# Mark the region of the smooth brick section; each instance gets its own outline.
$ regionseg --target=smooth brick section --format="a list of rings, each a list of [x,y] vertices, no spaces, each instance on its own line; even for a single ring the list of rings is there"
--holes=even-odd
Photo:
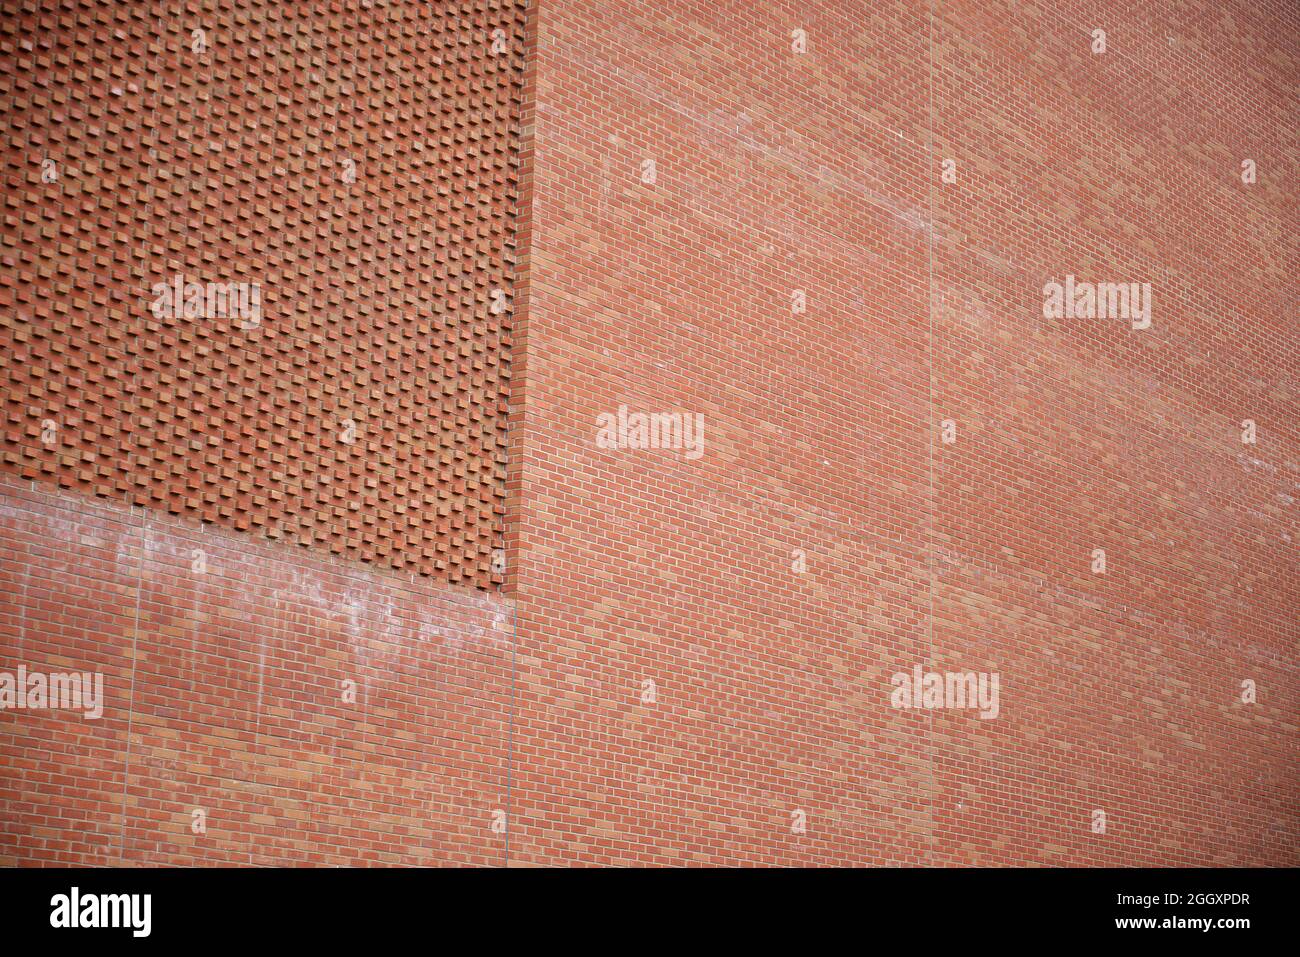
[[[328,865],[501,864],[506,837],[492,831],[492,811],[505,805],[511,662],[512,609],[498,597],[314,556],[218,529],[193,527],[163,515],[25,488],[5,478],[0,516],[0,671],[102,671],[105,695],[104,717],[91,721],[71,711],[0,711],[0,864],[311,864]],[[199,810],[206,830],[194,832]]]
[[[1040,2],[734,4],[541,1],[538,19],[528,314],[516,341],[528,368],[512,431],[521,668],[510,860],[534,863],[893,864],[1296,864],[1295,760],[1298,433],[1294,128],[1300,24],[1290,4]],[[890,708],[891,675],[914,666],[1000,673],[1001,715]],[[1153,283],[1153,327],[1106,320],[1044,320],[1042,287],[1064,277]],[[595,417],[618,408],[703,412],[707,453],[599,449]],[[1258,444],[1241,444],[1242,420],[1257,421]],[[1107,550],[1107,574],[1091,573],[1092,549]],[[1107,30],[1107,53],[1091,52],[1093,29]],[[1258,182],[1241,182],[1244,158],[1257,160]],[[1257,682],[1258,702],[1241,702],[1242,680]],[[807,31],[807,53],[791,51],[795,29]],[[943,159],[956,159],[956,183],[943,182]],[[944,419],[956,425],[956,443],[940,441]],[[1093,811],[1106,811],[1106,833],[1093,833]]]

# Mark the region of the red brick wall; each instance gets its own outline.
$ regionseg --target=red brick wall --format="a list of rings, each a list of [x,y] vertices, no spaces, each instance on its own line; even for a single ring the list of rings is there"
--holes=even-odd
[[[108,702],[99,722],[65,712],[0,712],[0,863],[505,864],[1295,864],[1298,432],[1293,149],[1300,22],[1287,4],[978,3],[535,1],[527,7],[482,1],[446,37],[423,5],[243,9],[200,76],[171,51],[187,24],[130,7],[98,8],[99,47],[46,28],[62,57],[5,81],[6,174],[27,204],[39,186],[40,86],[95,119],[67,144],[104,153],[90,211],[48,222],[6,199],[4,326],[14,337],[4,396],[19,474],[0,476],[0,671],[102,669]],[[294,258],[308,236],[285,232],[289,209],[313,224],[322,203],[342,216],[306,264],[301,354],[281,340],[247,367],[268,403],[226,390],[221,411],[181,432],[161,421],[181,393],[161,378],[228,354],[141,314],[142,247],[210,266],[227,254],[194,226],[233,227],[235,248]],[[114,136],[191,156],[190,118],[270,108],[227,79],[222,59],[285,80],[271,139],[304,186],[316,126],[360,100],[369,159],[394,175],[358,206],[283,183],[255,130],[242,153],[202,153],[249,188],[249,207],[204,204],[191,174],[156,180]],[[484,112],[454,110],[433,156],[414,67],[469,94],[428,62],[435,42],[462,51],[499,17],[519,43]],[[473,309],[428,304],[470,356],[379,307],[383,253],[378,230],[399,220],[431,243],[435,278]],[[1044,284],[1065,279],[1152,283],[1152,324],[1043,317]],[[999,675],[999,714],[893,708],[891,676],[918,667]],[[331,458],[321,429],[348,392],[334,382],[366,354],[391,439]],[[703,451],[601,447],[597,418],[620,410],[703,415]],[[235,473],[171,469],[220,420],[243,436]],[[292,460],[328,469],[328,493],[293,510],[270,490]],[[100,419],[51,459],[28,421],[57,398],[67,422]],[[512,191],[477,193],[456,149],[472,141]],[[456,199],[498,257],[465,254],[442,210]],[[420,460],[404,429],[417,416],[465,458]],[[103,93],[133,83],[160,106],[147,120]],[[500,537],[501,502],[508,502],[506,588],[484,563]],[[262,33],[311,39],[291,57],[253,54]],[[435,358],[464,422],[427,403]],[[442,185],[414,200],[398,180],[427,164]],[[511,330],[482,295],[500,280],[511,287]],[[142,193],[180,214],[139,222]],[[507,358],[510,400],[508,482],[501,447]],[[5,22],[6,48],[25,51],[21,16]],[[514,112],[522,136],[501,138],[491,120]],[[369,85],[313,81],[375,68]],[[112,428],[135,436],[122,471]],[[422,257],[391,288],[428,280]],[[462,530],[434,503],[464,501]],[[144,69],[122,49],[145,50],[164,70]],[[340,526],[332,489],[353,490]],[[426,497],[397,512],[419,477]]]
[[[510,860],[535,863],[885,864],[1294,864],[1298,441],[1293,150],[1299,23],[1289,4],[1085,3],[676,3],[541,1],[537,37],[532,227],[524,400],[514,407],[512,474],[521,504],[517,557],[520,665]],[[1000,716],[891,708],[891,675],[914,667],[999,674]],[[639,412],[685,410],[706,416],[706,454],[599,448],[596,417],[624,405]],[[1044,283],[1065,278],[1153,284],[1153,323],[1043,318]],[[1258,443],[1242,445],[1243,419],[1258,423]],[[1091,52],[1092,29],[1107,30],[1107,52]],[[1255,159],[1258,182],[1243,184],[1240,163]],[[1092,573],[1093,549],[1107,551],[1106,574]],[[791,51],[794,29],[806,30],[807,52]],[[1258,701],[1242,703],[1244,679],[1256,682]],[[956,159],[956,183],[943,181],[943,159]]]
[[[526,5],[516,0],[383,1],[349,4],[209,0],[174,7],[44,0],[6,7],[0,34],[8,65],[0,89],[4,228],[0,240],[0,382],[0,672],[101,672],[106,700],[98,721],[68,711],[0,711],[0,864],[500,864],[506,839],[493,817],[506,806],[512,612],[493,558],[504,546],[505,448]],[[157,315],[153,285],[179,275],[192,282],[257,282],[260,316]]]
[[[21,485],[4,477],[0,489],[0,672],[103,672],[104,715],[92,721],[71,710],[0,711],[0,863],[289,865],[501,864],[506,838],[492,830],[492,811],[505,806],[511,654],[511,609],[498,597],[318,556],[211,527],[190,526],[168,516]]]

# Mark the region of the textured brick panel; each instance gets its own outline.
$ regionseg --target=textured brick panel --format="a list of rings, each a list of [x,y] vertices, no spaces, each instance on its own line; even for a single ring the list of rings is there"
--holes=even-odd
[[[484,588],[500,580],[491,563],[502,536],[513,231],[523,59],[523,3],[516,0],[283,4],[236,0],[205,0],[180,7],[110,3],[28,3],[5,14],[2,45],[10,62],[0,103],[5,190],[0,345],[6,356],[2,453],[6,470],[71,488]],[[170,283],[245,284],[241,310],[205,298],[198,309],[168,311],[158,292]]]

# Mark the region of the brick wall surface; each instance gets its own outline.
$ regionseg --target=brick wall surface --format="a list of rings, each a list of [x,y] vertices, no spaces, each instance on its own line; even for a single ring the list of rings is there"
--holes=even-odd
[[[492,816],[505,802],[511,616],[492,557],[503,546],[511,275],[514,259],[525,4],[511,0],[279,4],[244,0],[159,4],[34,1],[6,6],[0,37],[6,59],[0,105],[5,190],[0,279],[3,384],[0,672],[102,671],[106,701],[99,721],[64,712],[0,711],[0,863],[485,864],[504,861],[504,835]],[[153,284],[257,282],[260,314],[158,314]]]
[[[774,864],[1294,864],[1298,435],[1294,122],[1300,22],[1293,4],[962,2],[542,2],[538,13],[528,314],[516,338],[528,367],[514,421],[520,678],[510,859],[520,862]],[[891,708],[891,676],[914,667],[999,674],[1000,716]],[[1152,323],[1043,318],[1044,284],[1065,279],[1152,283]],[[600,448],[596,418],[625,404],[631,410],[703,413],[705,453]],[[1257,423],[1257,443],[1242,444],[1244,419]],[[1256,182],[1242,182],[1242,160],[1256,161]],[[1106,30],[1106,52],[1093,53],[1093,29]],[[1256,682],[1257,701],[1243,703],[1243,680]]]
[[[103,717],[88,721],[75,711],[3,711],[0,719],[0,863],[291,865],[500,864],[505,838],[492,830],[492,811],[504,804],[510,680],[510,609],[502,598],[409,575],[344,564],[215,528],[188,525],[164,514],[0,481],[0,672],[103,672]]]
[[[1294,137],[1300,18],[1289,2],[955,2],[519,0],[333,5],[56,5],[48,0],[5,17],[3,302],[5,471],[0,477],[0,670],[102,670],[107,702],[98,722],[67,712],[0,712],[0,863],[1007,865],[1296,865],[1297,511],[1300,483]],[[157,319],[146,296],[159,268],[209,281],[257,274],[266,283],[261,323]],[[892,677],[915,668],[998,676],[999,714],[894,707]],[[1044,285],[1064,280],[1151,283],[1151,322],[1044,316]],[[613,448],[599,427],[618,411],[704,417],[701,446]],[[213,24],[195,56],[191,23]],[[41,181],[47,151],[63,173]]]

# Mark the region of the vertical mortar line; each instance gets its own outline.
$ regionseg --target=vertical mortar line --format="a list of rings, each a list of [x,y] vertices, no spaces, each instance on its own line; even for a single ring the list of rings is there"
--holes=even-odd
[[[284,56],[296,57],[297,41],[296,20],[291,42],[286,51],[286,38],[290,37],[289,20],[282,12],[293,7],[281,7],[281,15],[276,21],[279,28],[273,55],[268,57],[268,66],[273,63],[273,82],[268,151],[273,180],[276,167],[276,144],[280,115],[281,78]],[[266,639],[262,628],[258,630],[257,691],[252,762],[249,773],[250,779],[255,777],[261,733],[261,721],[265,706],[265,674],[267,655]],[[271,619],[272,639],[281,638],[287,643],[290,638],[287,625],[288,605],[282,588],[277,587],[274,593]],[[203,128],[206,136],[211,134],[211,96],[212,76],[208,81],[209,97]],[[254,863],[256,845],[250,842],[248,853],[250,866]],[[269,34],[263,21],[263,50],[269,46]],[[265,255],[263,262],[263,279],[270,268],[270,255]],[[286,146],[285,180],[289,175],[290,153]],[[234,337],[236,326],[232,320],[229,333]],[[296,59],[288,69],[296,69]],[[241,323],[241,331],[249,331]],[[284,199],[284,206],[288,209],[288,201]]]
[[[138,643],[144,576],[144,566],[148,545],[148,513],[146,507],[140,507],[140,553],[135,581],[136,592],[132,632],[131,672],[128,696],[128,721],[124,756],[119,860],[125,864],[125,843],[128,817],[127,812],[134,712],[134,698],[136,682]],[[159,100],[162,94],[163,82],[163,52],[166,48],[167,16],[161,12],[154,22],[157,28],[153,38],[159,47],[153,58],[152,78],[155,84],[149,115],[149,126],[146,134],[152,141],[152,146],[144,150],[145,164],[143,179],[151,188],[154,184],[154,169],[157,161]],[[133,390],[126,439],[127,448],[127,475],[130,476],[136,455],[135,450],[138,419],[134,405],[139,386],[139,373],[132,374]],[[133,515],[136,508],[128,495],[128,510]],[[153,196],[145,194],[151,206]],[[153,236],[150,229],[145,236]]]
[[[511,672],[509,702],[507,712],[507,728],[504,808],[506,816],[506,826],[503,853],[503,866],[508,867],[510,839],[514,717],[516,688],[518,615],[517,601],[511,608]],[[506,489],[506,501],[509,502],[509,452],[510,434],[509,409],[514,391],[514,382],[509,379],[509,390],[505,415],[503,466]],[[510,291],[511,307],[508,313],[512,329],[510,366],[513,366],[514,337],[513,332],[517,287],[513,282]],[[516,159],[515,166],[516,185],[512,223],[517,240],[517,207],[521,192],[518,178],[521,172]],[[509,537],[507,528],[510,517],[509,508],[503,517],[501,541],[502,554],[509,558],[507,546]],[[504,340],[504,323],[498,325],[497,361],[502,362],[502,347]],[[497,592],[499,598],[504,597],[507,579],[511,571],[508,564]],[[522,129],[522,101],[520,107],[520,126]],[[498,395],[498,415],[502,414]],[[516,242],[515,255],[519,256],[519,248]],[[516,260],[514,272],[518,272]]]
[[[524,134],[526,122],[536,123],[535,110],[529,110],[529,99],[536,97],[535,48],[539,12],[537,0],[524,0],[523,12],[522,78],[520,82],[517,122],[518,148],[513,161],[515,165],[515,184],[511,222],[515,244],[512,272],[511,305],[508,315],[511,336],[508,368],[513,374],[520,341],[517,334],[522,324],[518,316],[527,307],[530,297],[533,182],[535,131],[531,139]],[[503,865],[508,868],[513,811],[512,807],[513,789],[514,737],[517,706],[518,631],[521,578],[517,567],[508,563],[497,596],[504,596],[513,577],[514,586],[511,601],[511,670],[507,725],[505,798],[506,824]],[[510,482],[511,414],[519,390],[512,376],[505,413],[505,472],[507,509],[502,528],[503,553],[509,558],[511,509]],[[515,559],[522,554],[521,538],[523,503],[521,465],[518,477],[521,489],[514,502]],[[520,241],[520,219],[527,223],[527,254]],[[499,344],[504,335],[504,323],[498,330]],[[498,361],[502,352],[498,346]],[[527,258],[527,266],[520,267]],[[523,308],[515,309],[522,302]]]
[[[202,679],[198,673],[201,669],[200,657],[197,652],[198,614],[200,603],[198,593],[198,581],[194,585],[194,595],[195,621],[192,627],[190,674],[189,682],[190,690],[190,701],[194,700],[196,682]],[[209,97],[203,118],[198,124],[203,133],[204,142],[203,146],[206,154],[207,148],[207,142],[211,134],[211,90],[214,78],[213,71],[209,68],[207,82]],[[207,527],[200,514],[199,528],[200,546],[206,546],[206,542],[202,541],[202,537]],[[190,219],[188,214],[183,221],[186,241],[190,234]],[[205,564],[204,579],[209,573],[206,563],[210,557],[204,548],[204,558]],[[181,41],[184,44],[185,28],[183,21],[179,26]],[[212,55],[213,43],[208,42],[204,55]],[[196,78],[199,73],[198,64],[196,64]],[[208,814],[212,810],[210,806],[205,809]],[[198,24],[199,28],[206,29],[205,25]],[[196,97],[196,120],[198,119]],[[221,446],[224,452],[224,438]],[[191,800],[191,814],[193,809],[193,804]],[[192,148],[191,155],[195,154]]]
[[[516,571],[516,585],[510,610],[511,618],[511,670],[509,699],[507,721],[507,739],[505,801],[506,824],[503,867],[509,867],[510,831],[512,823],[512,802],[514,747],[514,731],[517,703],[517,651],[518,639],[519,597],[518,576]],[[508,457],[509,437],[510,433],[507,414],[506,441]],[[503,582],[498,594],[503,594],[505,590],[505,582]],[[503,547],[506,537],[503,533]],[[507,567],[507,575],[512,571]],[[508,513],[505,520],[509,521]]]
[[[35,561],[29,560],[23,563],[24,573],[19,610],[19,630],[15,666],[22,664],[23,653],[27,628],[27,601],[32,568]],[[54,123],[54,108],[52,94],[47,90],[49,102],[46,113],[42,139],[41,185],[46,186],[43,180],[45,167],[45,163],[49,158],[49,141]],[[33,83],[39,83],[36,78],[39,74],[39,41],[33,41],[32,53]],[[56,29],[51,31],[50,77],[52,81],[54,70],[54,50],[58,35],[57,28],[58,16],[56,11],[55,15]],[[44,32],[41,28],[42,0],[34,0],[34,18],[38,35]],[[41,487],[34,478],[29,482],[32,491],[36,492]],[[57,188],[56,195],[61,193],[61,188]]]
[[[193,591],[192,616],[189,632],[190,639],[188,653],[186,657],[186,666],[189,702],[196,701],[196,682],[198,667],[198,657],[197,648],[199,619],[202,613],[202,602],[197,581]],[[206,548],[207,543],[204,539],[205,525],[200,521],[197,542],[203,554],[204,568],[204,580],[210,572],[206,565],[209,558]]]
[[[127,822],[127,808],[133,724],[134,698],[136,679],[138,638],[140,627],[141,602],[144,584],[144,566],[148,545],[148,513],[142,508],[140,530],[140,555],[137,568],[135,601],[132,634],[131,671],[128,702],[128,721],[123,772],[123,784],[121,808],[121,835],[119,851],[119,860],[125,863],[125,842]]]
[[[928,325],[927,356],[929,363],[927,440],[929,483],[929,514],[927,572],[929,614],[928,635],[928,665],[933,670],[934,654],[934,610],[935,576],[934,568],[936,499],[934,457],[934,318],[933,314],[934,298],[933,260],[936,225],[933,176],[934,158],[934,18],[935,0],[930,0],[928,28],[928,112],[925,178],[927,183],[928,224],[927,237],[927,321]],[[930,734],[929,760],[930,780],[930,806],[929,834],[930,864],[934,862],[935,819],[934,716],[932,712],[927,715]]]
[[[512,802],[514,747],[514,731],[517,703],[517,660],[519,604],[519,576],[515,571],[515,587],[510,609],[511,621],[511,665],[510,686],[507,722],[505,799],[506,824],[503,867],[509,867],[510,833],[512,822]],[[507,411],[506,420],[505,439],[507,450],[507,501],[509,480],[508,452],[510,439],[509,416]],[[503,547],[507,540],[504,525],[511,519],[507,512],[503,526]],[[504,580],[497,594],[504,594],[506,586]],[[521,500],[517,505],[516,511],[522,511]],[[506,576],[513,571],[507,566]],[[512,365],[514,342],[512,338]]]
[[[15,667],[23,663],[22,659],[27,627],[27,597],[32,568],[35,562],[30,558],[23,563],[24,575],[19,609],[20,620]],[[51,95],[47,109],[42,141],[42,157],[40,178],[42,187],[46,186],[43,180],[46,161],[49,157],[49,140],[54,122],[54,107]],[[39,39],[33,42],[32,54],[33,83],[39,83]],[[41,27],[42,0],[34,0],[34,17],[38,35],[45,33]],[[51,63],[50,78],[53,79],[54,50],[58,34],[57,28],[58,16],[56,11],[55,16],[56,27],[50,31],[51,43]],[[33,492],[39,491],[40,487],[36,479],[32,479],[29,484]],[[62,190],[56,190],[56,195]]]
[[[15,666],[22,664],[26,634],[28,625],[27,619],[29,583],[34,562],[30,560],[23,562],[23,581],[19,606],[19,630]]]

